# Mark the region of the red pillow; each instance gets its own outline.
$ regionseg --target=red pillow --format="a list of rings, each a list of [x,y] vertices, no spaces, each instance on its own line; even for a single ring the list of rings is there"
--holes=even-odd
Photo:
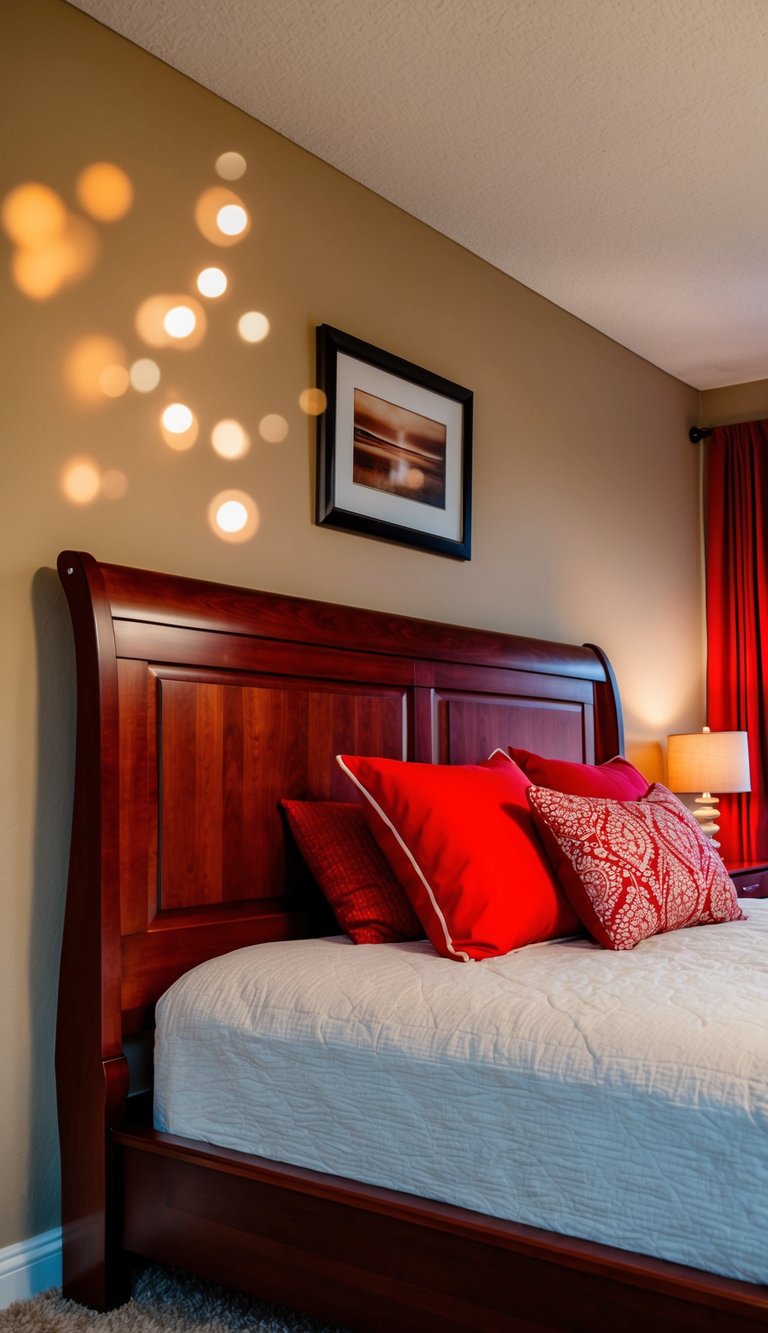
[[[652,935],[690,926],[743,919],[733,884],[720,857],[689,811],[666,787],[654,783],[645,798],[634,802],[574,796],[531,785],[527,797],[559,878],[573,906],[589,933],[607,949],[626,950]]]
[[[609,798],[620,800],[639,800],[647,794],[650,784],[628,760],[618,756],[600,765],[593,765],[547,758],[530,752],[509,747],[509,754],[534,785],[546,787],[573,795]]]
[[[479,765],[445,765],[340,755],[337,760],[362,792],[371,829],[408,896],[435,949],[443,956],[464,961],[503,954],[524,944],[579,932],[579,922],[556,882],[534,827],[526,797],[527,777],[503,752],[499,751]]]
[[[424,933],[403,889],[398,882],[369,829],[363,808],[358,804],[334,802],[283,800],[282,804],[296,843],[305,861],[332,908],[341,927],[355,943],[383,943],[422,938]]]

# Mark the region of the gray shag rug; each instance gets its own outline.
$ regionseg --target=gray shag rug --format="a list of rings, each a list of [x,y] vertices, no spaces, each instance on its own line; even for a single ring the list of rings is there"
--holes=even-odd
[[[0,1330],[4,1333],[244,1333],[346,1333],[344,1330],[167,1269],[148,1267],[134,1277],[131,1301],[107,1314],[99,1314],[64,1298],[59,1289],[52,1289],[27,1301],[17,1302],[0,1312]]]

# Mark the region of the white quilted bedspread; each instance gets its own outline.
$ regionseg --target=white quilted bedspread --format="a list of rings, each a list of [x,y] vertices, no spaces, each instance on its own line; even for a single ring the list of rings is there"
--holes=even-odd
[[[477,1211],[607,1243],[757,1282],[768,1282],[768,901],[745,903],[749,920],[683,930],[648,940],[629,952],[607,952],[582,939],[558,940],[471,965],[440,959],[426,942],[355,947],[345,938],[273,943],[243,949],[204,964],[175,983],[158,1005],[155,1125],[170,1132],[468,1207]]]

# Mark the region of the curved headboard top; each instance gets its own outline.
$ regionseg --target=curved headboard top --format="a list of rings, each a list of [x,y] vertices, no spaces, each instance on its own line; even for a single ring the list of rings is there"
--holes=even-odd
[[[101,1010],[102,1051],[116,1053],[121,1033],[148,1022],[155,999],[176,976],[202,959],[252,942],[326,931],[329,925],[287,837],[280,811],[280,798],[356,800],[356,793],[333,759],[340,752],[447,763],[478,762],[497,746],[513,745],[567,759],[598,763],[622,751],[621,708],[611,666],[597,647],[560,644],[100,563],[88,554],[64,551],[57,562],[73,620],[78,678],[77,766],[65,949],[82,980],[82,1007]]]
[[[66,590],[70,578],[81,573],[92,581],[100,580],[114,620],[193,628],[223,634],[253,635],[261,638],[357,649],[364,643],[366,651],[536,671],[602,682],[606,680],[605,656],[591,645],[572,645],[486,630],[465,627],[413,617],[251,589],[100,562],[84,552],[63,551],[58,560],[58,571]]]

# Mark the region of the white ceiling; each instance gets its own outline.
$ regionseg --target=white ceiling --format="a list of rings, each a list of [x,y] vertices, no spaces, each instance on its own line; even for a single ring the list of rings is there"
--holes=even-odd
[[[768,0],[72,0],[79,8],[648,360],[700,389],[768,377]]]

